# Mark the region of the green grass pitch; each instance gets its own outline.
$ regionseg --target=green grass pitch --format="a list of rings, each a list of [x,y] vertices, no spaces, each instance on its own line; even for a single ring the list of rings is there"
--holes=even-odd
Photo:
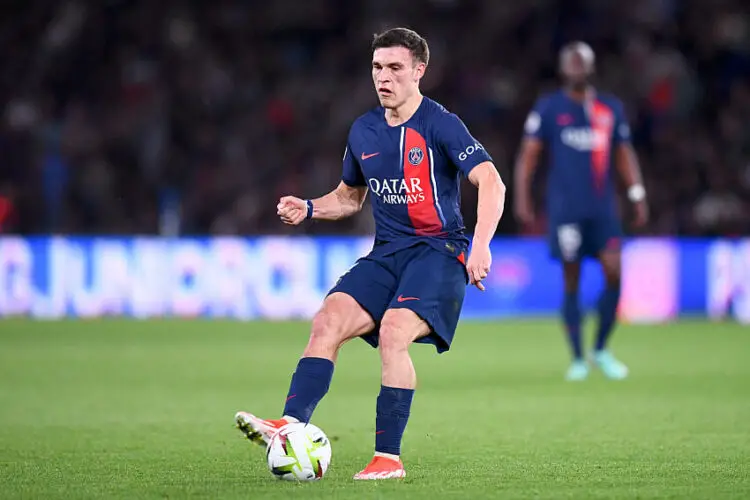
[[[408,477],[402,481],[355,483],[350,477],[370,460],[373,444],[375,399],[379,388],[378,354],[359,340],[344,347],[330,391],[312,420],[333,439],[333,462],[325,478],[318,483],[298,484],[275,481],[265,467],[263,450],[242,439],[232,425],[235,411],[243,408],[273,418],[281,411],[290,376],[307,338],[306,323],[251,323],[202,321],[121,321],[111,320],[43,322],[0,320],[0,499],[17,498],[275,498],[404,498],[413,499],[546,498],[550,499],[621,498],[750,498],[750,329],[738,325],[684,322],[661,326],[621,326],[612,347],[631,366],[631,378],[621,382],[605,381],[598,372],[587,382],[573,384],[562,381],[568,354],[556,321],[461,323],[452,352],[437,357],[431,347],[416,345],[412,349],[420,380],[403,448]]]

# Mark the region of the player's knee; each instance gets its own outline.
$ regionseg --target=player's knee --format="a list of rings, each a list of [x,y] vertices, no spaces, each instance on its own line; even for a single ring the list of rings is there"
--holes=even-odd
[[[345,341],[342,329],[343,323],[343,316],[342,312],[332,307],[323,307],[313,318],[311,326],[310,345],[325,346],[331,348],[337,348]]]
[[[379,344],[381,353],[386,354],[407,350],[409,346],[416,338],[422,334],[421,330],[424,324],[412,311],[405,309],[395,309],[388,312],[381,323],[379,333]]]
[[[306,355],[321,352],[327,355],[333,355],[348,340],[365,334],[373,330],[375,324],[369,313],[350,296],[342,293],[333,293],[326,299],[322,308],[312,319],[310,339],[306,351]]]
[[[405,350],[407,350],[410,343],[411,343],[404,325],[396,321],[383,321],[380,327],[379,336],[379,347],[381,352],[385,355]]]

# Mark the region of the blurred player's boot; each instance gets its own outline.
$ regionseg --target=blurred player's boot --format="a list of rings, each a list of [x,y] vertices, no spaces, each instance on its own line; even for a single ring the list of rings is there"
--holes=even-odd
[[[607,350],[594,351],[593,358],[594,362],[598,368],[602,371],[607,378],[615,380],[620,380],[626,378],[628,375],[628,368],[618,360]]]
[[[585,380],[588,376],[589,372],[589,366],[585,361],[581,360],[576,360],[572,362],[572,363],[566,373],[565,379],[569,381],[581,381]]]
[[[284,425],[290,422],[284,418],[276,420],[267,420],[261,419],[247,412],[240,411],[236,413],[235,420],[237,428],[251,441],[262,446],[266,446],[271,437]]]
[[[404,478],[406,474],[402,463],[400,459],[394,459],[376,455],[366,468],[354,476],[354,480],[372,480],[389,479]]]

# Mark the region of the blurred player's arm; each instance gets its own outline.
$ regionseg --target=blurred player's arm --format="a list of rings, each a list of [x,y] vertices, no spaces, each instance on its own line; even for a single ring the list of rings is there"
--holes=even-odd
[[[640,227],[648,223],[648,208],[646,200],[646,192],[643,184],[640,166],[635,152],[631,142],[630,129],[622,104],[618,102],[614,107],[616,119],[614,138],[615,143],[614,154],[615,167],[627,189],[628,198],[634,204],[635,212],[635,227]]]
[[[367,194],[367,187],[361,186],[350,186],[341,181],[335,190],[321,197],[311,201],[313,207],[312,214],[312,219],[327,220],[337,220],[349,217],[361,211]]]
[[[537,100],[533,108],[527,117],[524,126],[524,136],[514,170],[514,210],[517,218],[523,224],[531,224],[534,220],[534,210],[531,189],[534,174],[538,165],[545,142],[550,138],[549,122],[548,116],[549,97],[542,97]]]
[[[534,214],[533,203],[531,195],[531,189],[534,173],[536,170],[543,147],[543,141],[533,136],[525,137],[522,142],[519,154],[514,169],[514,210],[516,215],[521,222],[525,224],[531,224],[534,220]]]
[[[292,196],[286,196],[281,198],[277,207],[277,212],[283,222],[292,225],[297,225],[307,219],[328,220],[339,220],[353,215],[361,210],[367,193],[367,186],[350,186],[342,181],[333,191],[319,198],[311,200],[305,200]]]
[[[627,188],[628,199],[634,204],[635,210],[635,223],[638,228],[644,225],[648,222],[648,206],[646,200],[646,194],[642,179],[642,175],[637,156],[630,142],[622,142],[616,147],[615,154],[615,166],[624,183]]]

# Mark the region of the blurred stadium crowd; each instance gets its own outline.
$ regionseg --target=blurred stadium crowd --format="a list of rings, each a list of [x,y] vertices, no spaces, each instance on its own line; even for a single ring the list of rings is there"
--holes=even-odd
[[[156,1],[49,1],[7,2],[0,20],[0,120],[0,223],[5,232],[35,233],[244,234],[299,232],[360,234],[373,230],[369,215],[331,224],[315,223],[296,230],[282,226],[274,215],[277,198],[285,193],[308,197],[324,194],[338,182],[348,125],[376,102],[369,71],[371,34],[396,25],[412,26],[429,40],[432,56],[422,90],[459,115],[493,156],[509,186],[524,119],[538,93],[556,87],[556,50],[565,42],[580,38],[592,44],[598,55],[598,87],[615,93],[625,101],[650,196],[652,219],[647,234],[728,235],[750,234],[750,11],[744,0],[525,0],[519,3],[494,0],[275,0],[271,2],[222,0],[208,2]],[[510,212],[512,189],[501,234],[539,233],[544,227],[519,228]],[[473,228],[475,191],[468,185],[463,193],[467,226]]]

